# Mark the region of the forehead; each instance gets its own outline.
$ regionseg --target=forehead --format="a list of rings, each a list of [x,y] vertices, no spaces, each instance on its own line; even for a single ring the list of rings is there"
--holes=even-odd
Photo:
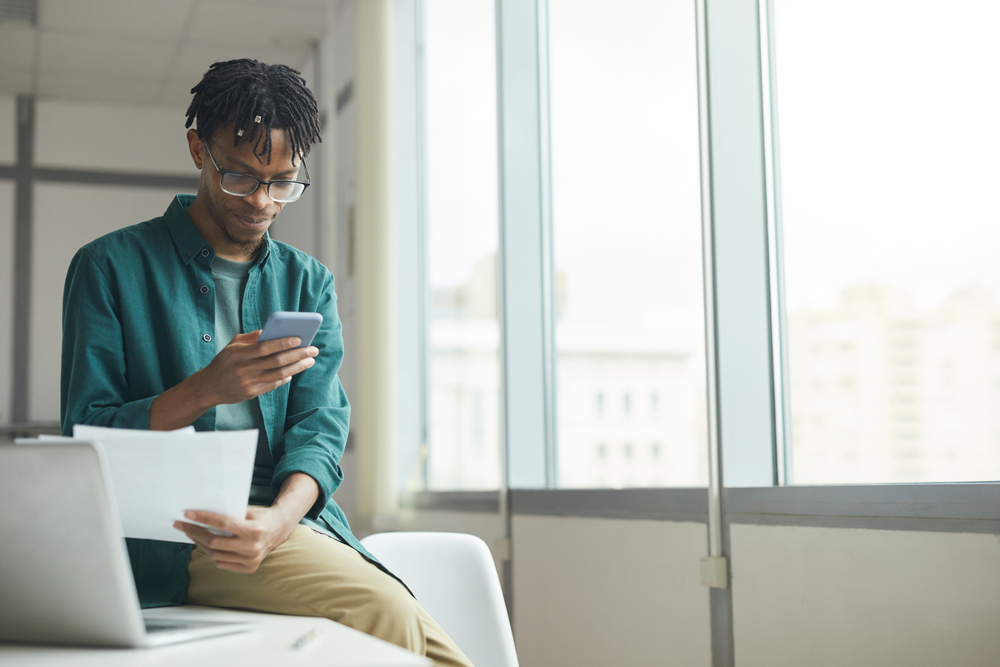
[[[301,160],[293,158],[291,143],[285,128],[269,128],[270,145],[269,150],[266,142],[267,136],[263,131],[245,140],[237,134],[237,129],[230,125],[216,130],[210,140],[213,151],[218,147],[226,156],[255,167],[269,167],[286,168],[296,166]]]

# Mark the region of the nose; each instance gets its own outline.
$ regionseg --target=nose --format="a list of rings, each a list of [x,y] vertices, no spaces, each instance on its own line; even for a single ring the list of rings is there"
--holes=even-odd
[[[274,203],[273,201],[267,193],[267,186],[261,184],[252,194],[248,195],[243,198],[246,202],[258,210],[262,210]]]

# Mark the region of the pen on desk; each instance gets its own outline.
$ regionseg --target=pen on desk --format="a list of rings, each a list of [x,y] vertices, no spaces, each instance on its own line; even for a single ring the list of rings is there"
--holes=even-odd
[[[320,630],[319,628],[314,628],[307,633],[296,640],[292,646],[292,648],[297,650],[304,648],[310,644],[319,636]]]

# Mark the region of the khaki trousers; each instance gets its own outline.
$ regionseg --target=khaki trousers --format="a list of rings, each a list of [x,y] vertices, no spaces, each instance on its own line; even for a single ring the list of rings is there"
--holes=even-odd
[[[218,569],[210,559],[197,548],[192,552],[186,601],[193,604],[293,615],[325,617],[430,658],[439,666],[456,667],[473,667],[467,657],[399,582],[368,561],[352,548],[334,539],[299,524],[285,542],[270,553],[253,574],[240,574]]]

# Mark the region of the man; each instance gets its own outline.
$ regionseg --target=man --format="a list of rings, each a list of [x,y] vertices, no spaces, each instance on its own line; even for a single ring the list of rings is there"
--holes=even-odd
[[[316,260],[269,237],[267,230],[284,205],[298,199],[308,184],[307,153],[320,138],[316,101],[297,70],[243,59],[213,64],[197,87],[187,114],[187,139],[192,159],[201,172],[197,196],[178,195],[163,216],[109,234],[83,247],[71,262],[65,287],[61,398],[63,433],[70,434],[75,423],[166,431],[193,424],[197,430],[258,428],[259,436],[250,501],[245,519],[194,511],[185,516],[233,534],[222,538],[192,524],[175,523],[196,545],[130,539],[127,546],[143,607],[189,603],[291,614],[324,616],[425,655],[442,665],[469,665],[463,654],[398,581],[361,547],[332,496],[343,477],[338,464],[345,448],[350,408],[337,374],[344,354],[332,274]],[[324,322],[310,347],[300,348],[295,338],[257,343],[262,325],[271,312],[284,310],[322,313]]]

